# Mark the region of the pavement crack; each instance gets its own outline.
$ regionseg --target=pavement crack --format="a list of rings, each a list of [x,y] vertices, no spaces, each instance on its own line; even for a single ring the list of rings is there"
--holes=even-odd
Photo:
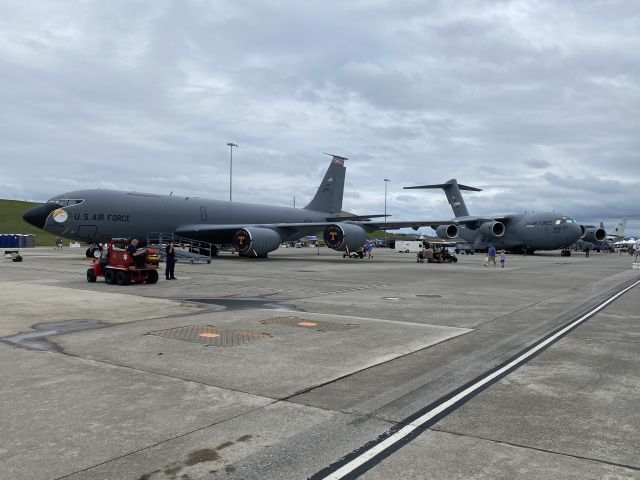
[[[612,277],[619,274],[619,272],[616,272],[610,275],[601,277],[591,282],[572,288],[566,290],[536,302],[530,304],[521,308],[517,309],[484,322],[476,325],[472,328],[476,329],[493,322],[510,316],[514,314],[525,310],[532,307],[542,304],[566,294],[571,293],[577,290],[587,287],[591,286],[599,282]]]
[[[231,421],[249,414],[253,413],[278,402],[274,401],[269,404],[254,408],[241,413],[206,425],[171,437],[163,440],[109,459],[90,466],[53,479],[56,480],[60,480],[71,477],[71,476],[88,471],[92,469],[109,463],[156,447],[172,441],[222,424],[226,422]]]
[[[560,452],[555,450],[545,449],[502,440],[498,440],[486,437],[462,433],[440,428],[432,427],[428,429],[434,432],[444,433],[453,435],[481,440],[498,444],[502,444],[525,449],[571,458],[599,463],[628,469],[636,471],[640,471],[640,466],[637,466],[604,460],[596,458],[572,454],[564,452]]]

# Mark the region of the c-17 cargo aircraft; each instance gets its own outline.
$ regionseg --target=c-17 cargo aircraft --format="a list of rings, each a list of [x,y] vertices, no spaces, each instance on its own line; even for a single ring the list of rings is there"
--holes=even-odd
[[[57,195],[45,203],[26,212],[23,217],[25,221],[54,235],[86,242],[103,242],[113,238],[137,238],[143,240],[153,233],[173,234],[218,245],[233,244],[238,252],[243,256],[265,257],[284,241],[297,239],[323,230],[323,237],[327,246],[337,251],[355,251],[365,244],[368,233],[381,229],[392,229],[432,225],[434,221],[371,222],[371,218],[385,216],[381,215],[360,216],[341,211],[345,176],[345,157],[331,154],[332,160],[314,197],[303,209],[296,208],[214,200],[204,198],[175,196],[101,189],[79,190]]]
[[[568,256],[572,253],[566,248],[581,238],[589,241],[593,238],[604,238],[606,232],[595,229],[588,229],[577,223],[571,218],[565,215],[553,212],[538,212],[489,216],[470,216],[460,190],[475,191],[482,191],[477,188],[459,184],[455,178],[441,184],[404,187],[406,189],[443,189],[455,216],[448,224],[440,223],[431,225],[439,237],[445,239],[461,238],[472,244],[475,248],[482,249],[492,245],[497,248],[521,252],[526,249],[529,253],[538,250],[551,250],[562,249],[562,256]]]
[[[606,248],[613,248],[613,244],[616,242],[624,239],[625,232],[626,228],[627,218],[623,217],[619,223],[615,226],[613,234],[606,234],[603,222],[600,222],[600,226],[598,227],[591,225],[585,227],[587,234],[576,243],[576,247],[581,250],[589,249],[599,251]]]

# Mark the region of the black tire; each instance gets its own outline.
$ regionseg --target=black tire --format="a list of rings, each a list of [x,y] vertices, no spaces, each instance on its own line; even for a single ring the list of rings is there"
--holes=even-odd
[[[454,257],[452,261],[454,262],[452,263],[457,263],[458,261],[457,257]]]
[[[114,284],[116,281],[116,272],[112,269],[105,269],[104,275],[105,281],[105,283],[110,284]]]
[[[147,277],[145,281],[148,284],[154,284],[158,282],[159,276],[157,270],[150,270]]]
[[[121,286],[129,285],[131,281],[131,277],[128,271],[118,270],[116,274],[116,283]]]
[[[96,276],[93,268],[89,268],[86,273],[87,282],[92,283],[96,282]]]
[[[210,264],[211,262],[211,260],[207,260],[207,264]]]
[[[23,257],[19,255],[17,256],[13,259],[11,260],[14,262],[21,262],[23,261]]]
[[[90,246],[86,251],[86,253],[85,253],[87,258],[93,258],[93,250]]]

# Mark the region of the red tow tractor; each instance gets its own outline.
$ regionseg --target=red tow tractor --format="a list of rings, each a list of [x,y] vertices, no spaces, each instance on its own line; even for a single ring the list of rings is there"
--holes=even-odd
[[[99,258],[93,260],[93,266],[88,269],[86,274],[88,282],[95,282],[99,276],[103,276],[107,284],[129,285],[131,283],[143,283],[153,284],[157,282],[159,277],[158,272],[159,267],[160,255],[156,249],[150,248],[145,248],[144,259],[144,265],[141,261],[138,267],[132,254],[126,251],[127,241],[123,239],[114,239],[103,249]]]

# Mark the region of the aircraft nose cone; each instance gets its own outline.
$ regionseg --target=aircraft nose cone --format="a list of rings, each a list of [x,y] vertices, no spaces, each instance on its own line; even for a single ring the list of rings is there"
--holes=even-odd
[[[51,212],[57,208],[57,205],[53,204],[42,204],[27,211],[23,216],[23,220],[32,225],[43,230],[45,225],[47,218]]]

